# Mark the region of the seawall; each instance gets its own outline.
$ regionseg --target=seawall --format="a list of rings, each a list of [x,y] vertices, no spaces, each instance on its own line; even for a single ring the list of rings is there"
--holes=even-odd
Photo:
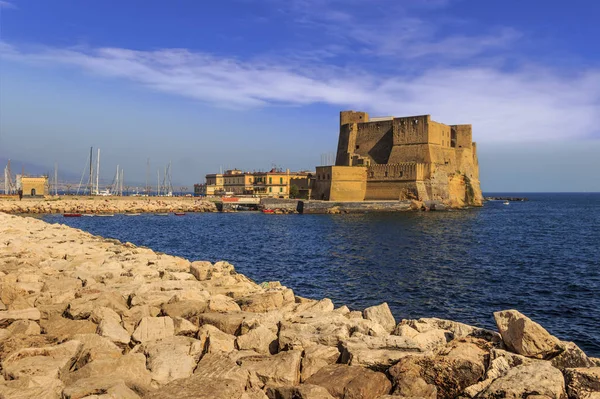
[[[91,196],[63,196],[39,199],[35,198],[24,198],[20,201],[16,198],[0,198],[0,212],[12,214],[36,214],[59,213],[104,214],[123,213],[151,213],[174,212],[216,212],[217,208],[213,202],[187,197],[113,197]]]
[[[295,212],[307,214],[325,214],[348,213],[389,212],[399,212],[419,210],[444,210],[448,209],[441,201],[427,201],[423,202],[411,200],[385,201],[348,201],[344,202],[311,200],[285,199],[278,199],[266,198],[261,200],[260,204],[265,209],[269,209],[280,210],[284,212]]]
[[[558,340],[532,320],[514,310],[494,313],[499,331],[491,331],[448,320],[435,319],[395,320],[386,303],[359,310],[336,306],[328,299],[315,300],[299,297],[278,282],[257,283],[238,273],[228,262],[189,261],[61,225],[0,213],[0,398],[193,398],[254,399],[295,398],[318,399],[347,398],[388,399],[411,396],[431,399],[525,397],[536,394],[555,399],[586,399],[600,387],[600,360],[587,357],[575,344]]]

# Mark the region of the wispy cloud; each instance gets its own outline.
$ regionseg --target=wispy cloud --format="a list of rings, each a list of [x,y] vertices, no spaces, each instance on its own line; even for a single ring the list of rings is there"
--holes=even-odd
[[[597,134],[600,123],[600,70],[589,70],[571,74],[565,74],[539,66],[532,65],[509,71],[491,67],[435,67],[411,77],[391,73],[379,74],[361,69],[307,62],[302,64],[257,60],[241,60],[181,49],[167,49],[155,51],[138,51],[120,48],[78,48],[62,49],[45,47],[27,51],[5,44],[0,47],[2,56],[13,61],[74,67],[94,75],[128,80],[154,90],[195,99],[217,106],[238,108],[323,103],[342,108],[362,109],[378,114],[408,115],[429,113],[434,119],[448,123],[474,123],[478,140],[487,142],[565,139]]]
[[[12,3],[4,0],[0,0],[0,8],[12,9],[16,9],[17,7]]]

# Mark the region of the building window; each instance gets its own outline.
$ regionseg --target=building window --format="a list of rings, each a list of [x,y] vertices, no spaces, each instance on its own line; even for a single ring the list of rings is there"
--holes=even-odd
[[[400,171],[399,173],[399,177],[403,177],[403,171]]]
[[[359,145],[356,145],[355,148],[357,151],[359,149]]]
[[[283,179],[284,178],[280,177],[280,184],[283,184]]]
[[[388,171],[385,171],[384,174],[385,177],[388,177]]]
[[[272,187],[269,187],[269,192],[272,192]]]
[[[269,184],[272,184],[272,177],[269,177]]]
[[[280,187],[280,193],[284,192],[283,191],[283,187]]]

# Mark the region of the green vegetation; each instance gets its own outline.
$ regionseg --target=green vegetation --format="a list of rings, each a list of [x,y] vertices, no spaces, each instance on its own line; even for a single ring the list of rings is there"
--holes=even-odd
[[[470,178],[465,174],[463,172],[463,176],[465,183],[465,189],[466,203],[471,205],[474,201],[475,196],[473,187],[472,186]]]
[[[299,188],[295,185],[293,183],[290,187],[290,192],[289,194],[290,198],[294,199],[298,197],[299,195]]]

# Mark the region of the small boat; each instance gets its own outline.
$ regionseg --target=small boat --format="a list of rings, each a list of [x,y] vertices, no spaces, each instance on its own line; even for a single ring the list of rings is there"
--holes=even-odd
[[[174,212],[174,215],[177,216],[184,216],[187,214],[184,212]]]
[[[63,217],[80,217],[83,215],[79,213],[65,213],[64,212]]]
[[[113,217],[116,215],[112,214],[97,214],[94,216],[99,217]]]
[[[155,216],[169,216],[169,213],[155,213]]]
[[[138,213],[125,213],[125,216],[139,216],[142,214]]]
[[[263,209],[262,212],[268,214],[273,214],[274,212],[274,210],[272,209]]]
[[[92,214],[82,214],[83,217],[93,217],[96,215]]]
[[[504,201],[503,203],[504,205],[508,205],[511,203],[508,201]]]

